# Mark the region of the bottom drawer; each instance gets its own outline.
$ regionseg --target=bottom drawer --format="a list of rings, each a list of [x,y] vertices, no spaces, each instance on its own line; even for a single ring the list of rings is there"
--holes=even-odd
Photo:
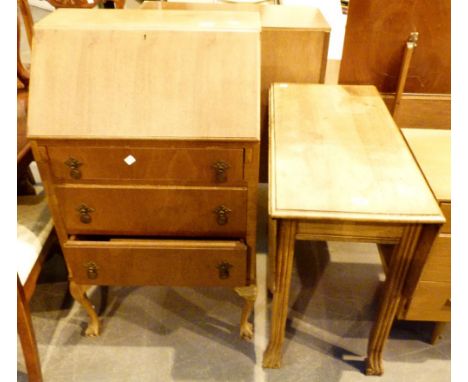
[[[73,279],[77,284],[106,285],[155,285],[178,286],[216,286],[233,287],[246,285],[247,279],[247,249],[246,245],[238,241],[159,240],[143,240],[115,239],[106,241],[94,241],[68,240],[64,246],[64,254]]]
[[[441,282],[420,281],[415,290],[405,315],[403,318],[409,320],[432,321],[450,321],[451,315],[450,301],[451,297],[451,283]]]

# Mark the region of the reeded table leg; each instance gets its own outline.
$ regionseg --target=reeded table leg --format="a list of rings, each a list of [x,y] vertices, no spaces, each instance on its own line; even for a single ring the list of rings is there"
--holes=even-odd
[[[74,299],[78,302],[84,307],[90,318],[90,321],[87,328],[85,332],[86,336],[93,337],[99,335],[100,330],[100,326],[98,318],[93,306],[87,297],[86,292],[91,286],[85,285],[77,285],[74,281],[70,281],[70,292]]]
[[[288,310],[288,303],[292,269],[294,254],[294,248],[296,228],[296,222],[288,220],[279,220],[279,243],[276,255],[275,290],[273,298],[272,314],[271,331],[269,344],[264,354],[263,361],[263,367],[268,368],[278,368],[281,366],[282,352],[282,346],[285,334],[285,328]]]
[[[388,275],[385,284],[382,298],[375,322],[370,334],[368,349],[368,357],[366,360],[366,375],[383,375],[382,354],[384,345],[389,335],[394,318],[401,299],[404,285],[413,256],[416,247],[421,233],[421,225],[408,225],[404,230],[402,237],[393,254]]]
[[[240,334],[241,338],[245,340],[249,340],[253,338],[253,325],[248,321],[251,314],[253,310],[257,294],[257,290],[256,285],[252,285],[244,287],[239,287],[235,288],[236,293],[238,293],[245,301],[241,316],[240,327]]]

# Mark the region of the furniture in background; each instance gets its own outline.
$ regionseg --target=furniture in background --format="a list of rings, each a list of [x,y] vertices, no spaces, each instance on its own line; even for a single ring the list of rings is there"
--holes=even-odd
[[[348,17],[339,78],[339,84],[373,84],[378,88],[389,108],[393,108],[399,76],[404,59],[405,46],[412,33],[418,32],[417,45],[408,68],[408,74],[399,106],[394,118],[398,126],[403,127],[450,129],[451,58],[451,0],[434,0],[429,3],[423,0],[397,0],[382,2],[367,0],[349,1]],[[372,36],[364,39],[363,36]]]
[[[402,129],[404,136],[432,190],[446,219],[446,223],[442,227],[431,249],[426,262],[422,265],[422,271],[407,300],[400,304],[397,314],[398,319],[425,321],[433,321],[437,323],[432,336],[432,343],[436,342],[441,334],[446,322],[450,321],[451,315],[451,205],[451,132],[447,130],[425,129]],[[388,247],[380,245],[379,249],[385,270],[388,274],[388,266],[391,261],[391,253]]]
[[[198,10],[209,11],[213,10],[232,11],[254,11],[259,12],[262,26],[261,37],[261,131],[260,166],[260,182],[268,182],[268,92],[272,83],[277,82],[304,83],[324,83],[325,76],[330,28],[319,9],[306,6],[288,6],[263,3],[257,4],[236,2],[216,3],[195,3],[146,1],[141,5],[141,9],[180,10]]]
[[[280,368],[285,330],[295,240],[325,240],[367,242],[391,245],[392,257],[377,314],[369,339],[367,355],[366,375],[379,375],[383,373],[382,352],[396,314],[402,302],[409,297],[408,293],[418,280],[430,248],[444,219],[439,207],[400,131],[392,119],[376,88],[372,86],[319,85],[275,83],[270,93],[270,159],[269,214],[271,218],[269,244],[269,271],[273,273],[273,299],[270,341],[263,360],[263,367]]]
[[[46,0],[56,8],[92,8],[98,5],[104,5],[105,8],[124,8],[126,0]]]
[[[17,239],[16,248],[17,274],[17,328],[22,348],[28,376],[30,382],[37,382],[42,380],[42,376],[39,356],[29,308],[29,302],[34,292],[39,274],[51,246],[55,239],[52,218],[49,211],[44,190],[35,195],[18,196],[17,205]]]
[[[33,150],[49,199],[49,203],[68,269],[72,296],[86,309],[91,321],[85,333],[90,336],[99,335],[99,320],[85,293],[90,285],[130,285],[211,286],[234,288],[245,301],[241,317],[241,337],[252,337],[252,326],[248,321],[256,296],[255,264],[256,242],[256,215],[260,126],[260,24],[258,14],[249,12],[187,12],[147,10],[91,11],[60,9],[36,24],[36,41],[32,54],[32,71],[30,110],[28,135],[33,141]]]

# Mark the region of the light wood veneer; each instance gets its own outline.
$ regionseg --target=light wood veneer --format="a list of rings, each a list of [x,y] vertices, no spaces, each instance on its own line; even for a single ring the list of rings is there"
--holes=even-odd
[[[253,328],[249,321],[256,295],[255,249],[256,245],[256,213],[259,160],[260,114],[260,23],[258,13],[230,12],[114,10],[59,10],[38,23],[33,47],[29,129],[28,133],[43,181],[69,273],[71,294],[84,308],[91,319],[85,334],[92,336],[99,335],[100,321],[85,293],[90,285],[132,285],[217,286],[233,288],[245,301],[241,316],[240,335],[247,340],[253,336]]]

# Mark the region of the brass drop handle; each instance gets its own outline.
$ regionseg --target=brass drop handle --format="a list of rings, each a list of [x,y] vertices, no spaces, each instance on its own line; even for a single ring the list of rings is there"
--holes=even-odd
[[[223,262],[219,264],[218,263],[217,267],[219,274],[219,278],[221,279],[225,279],[229,278],[230,274],[230,270],[233,266],[233,265],[227,262]]]
[[[66,166],[68,166],[70,169],[70,174],[71,178],[76,179],[80,179],[82,175],[80,170],[79,167],[84,163],[79,162],[78,160],[71,157],[65,162],[64,162]]]
[[[96,263],[95,263],[91,261],[84,264],[85,269],[86,267],[87,275],[88,279],[96,279],[98,276],[98,270],[99,268]]]
[[[229,164],[223,161],[219,160],[214,163],[212,167],[215,171],[215,181],[218,183],[222,183],[227,181],[227,177],[226,170],[230,168]]]
[[[92,208],[91,208],[84,204],[81,204],[77,209],[80,215],[80,221],[85,224],[89,224],[92,220],[90,213],[96,211]]]
[[[226,225],[228,222],[228,217],[229,215],[232,211],[228,208],[222,205],[215,208],[214,212],[216,215],[217,224],[220,225]]]

